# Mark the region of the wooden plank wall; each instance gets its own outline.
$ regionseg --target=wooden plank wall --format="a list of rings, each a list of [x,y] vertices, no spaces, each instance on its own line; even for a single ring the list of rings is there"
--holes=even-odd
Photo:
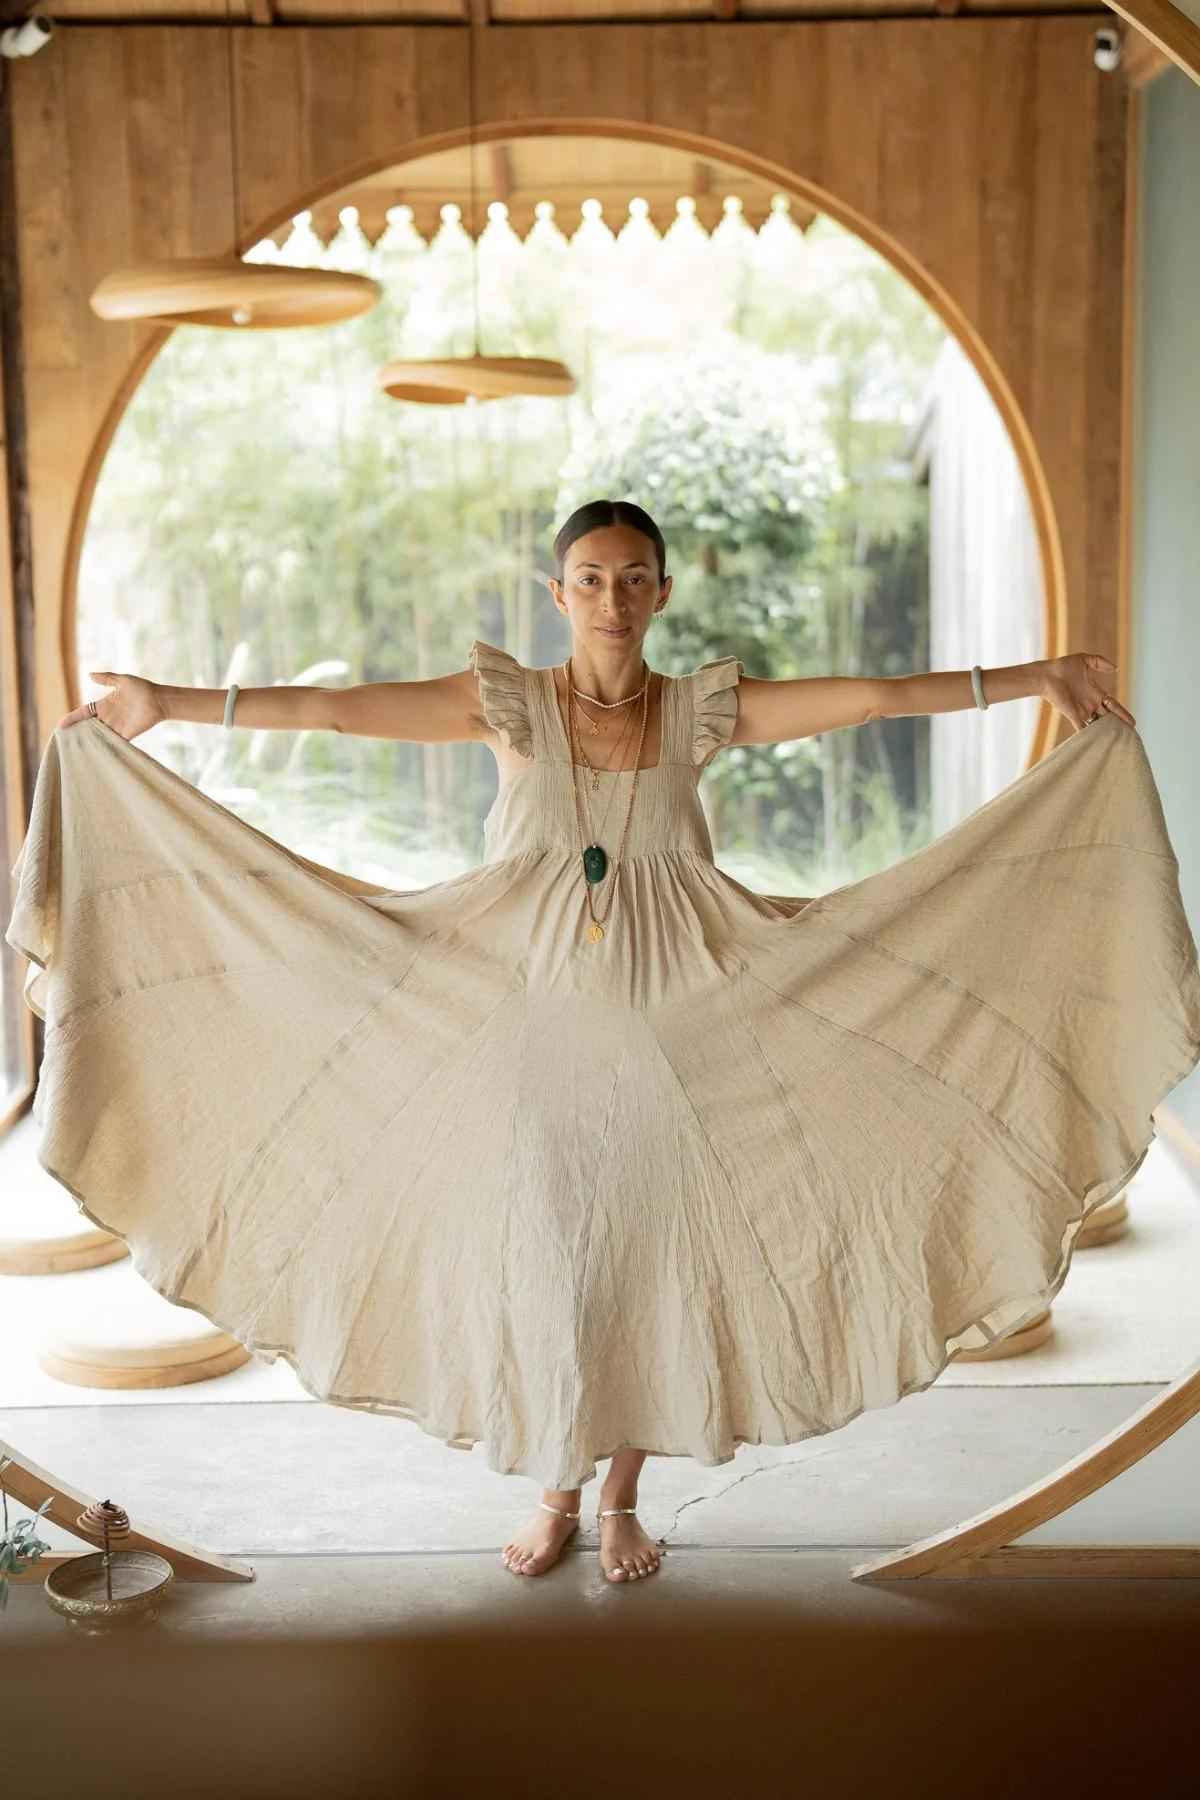
[[[1126,80],[1095,69],[1091,17],[491,27],[480,30],[477,123],[480,137],[518,130],[643,136],[740,165],[829,209],[893,256],[959,333],[1005,414],[1034,496],[1047,572],[1052,647],[1117,652]],[[74,569],[95,474],[122,407],[164,334],[95,320],[87,296],[104,273],[137,258],[227,252],[233,241],[225,33],[168,25],[61,32],[47,52],[14,66],[16,166],[29,416],[41,736],[78,697],[72,656]],[[387,165],[464,140],[468,124],[467,31],[454,26],[238,29],[234,58],[242,247],[320,195]]]

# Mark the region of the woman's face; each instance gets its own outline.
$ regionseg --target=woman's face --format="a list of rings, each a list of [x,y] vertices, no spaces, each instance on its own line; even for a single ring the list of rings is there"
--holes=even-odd
[[[565,554],[563,580],[550,583],[557,607],[568,617],[576,641],[589,647],[611,645],[630,647],[640,642],[652,618],[666,606],[672,584],[671,576],[660,584],[654,542],[634,528],[619,524],[598,528],[577,539]]]

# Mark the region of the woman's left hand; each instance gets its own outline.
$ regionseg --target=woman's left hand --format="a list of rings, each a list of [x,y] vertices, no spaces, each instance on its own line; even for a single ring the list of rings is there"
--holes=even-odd
[[[1101,686],[1099,676],[1115,671],[1116,665],[1099,653],[1072,653],[1060,657],[1046,660],[1043,665],[1042,695],[1079,731],[1098,717],[1113,713],[1131,727],[1135,726],[1134,718],[1115,696]]]

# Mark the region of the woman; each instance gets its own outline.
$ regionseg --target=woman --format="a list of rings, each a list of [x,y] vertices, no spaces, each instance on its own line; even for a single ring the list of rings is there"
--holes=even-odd
[[[1100,683],[1111,662],[1088,652],[1007,668],[906,677],[754,680],[731,655],[676,678],[647,669],[643,642],[672,591],[659,528],[634,504],[598,500],[574,512],[556,536],[554,602],[570,626],[571,653],[561,667],[531,667],[477,639],[467,669],[434,680],[323,688],[192,689],[99,671],[110,692],[63,718],[42,758],[8,941],[31,960],[25,996],[48,1024],[36,1104],[42,1162],[96,1222],[128,1239],[138,1271],[170,1300],[196,1308],[263,1356],[284,1355],[316,1398],[405,1417],[457,1448],[484,1441],[489,1467],[540,1481],[539,1508],[501,1553],[513,1572],[544,1573],[577,1527],[582,1484],[611,1456],[599,1511],[601,1568],[613,1582],[652,1574],[660,1553],[636,1520],[637,1480],[647,1453],[727,1463],[740,1443],[794,1443],[929,1386],[955,1354],[1017,1328],[1045,1308],[1065,1277],[1080,1223],[1131,1178],[1154,1136],[1150,1110],[1200,1061],[1200,976],[1157,792],[1132,716]],[[893,867],[816,899],[758,895],[717,869],[696,782],[723,746],[793,739],[889,717],[997,703],[1039,692],[1077,728],[1067,741],[952,830]],[[163,718],[218,724],[235,704],[235,725],[489,745],[502,777],[478,869],[419,891],[392,892],[303,859],[222,808],[130,742]]]

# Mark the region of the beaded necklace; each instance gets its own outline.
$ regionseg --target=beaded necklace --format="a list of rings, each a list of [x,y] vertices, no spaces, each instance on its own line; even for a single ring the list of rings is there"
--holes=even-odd
[[[592,793],[599,790],[599,772],[612,772],[615,765],[620,762],[635,715],[631,713],[626,716],[626,720],[611,756],[609,763],[598,768],[592,765],[581,742],[579,747],[586,766],[592,776]],[[592,725],[593,732],[599,729],[595,721],[589,720],[587,715],[582,713],[576,703],[575,712],[577,722],[581,720]]]

